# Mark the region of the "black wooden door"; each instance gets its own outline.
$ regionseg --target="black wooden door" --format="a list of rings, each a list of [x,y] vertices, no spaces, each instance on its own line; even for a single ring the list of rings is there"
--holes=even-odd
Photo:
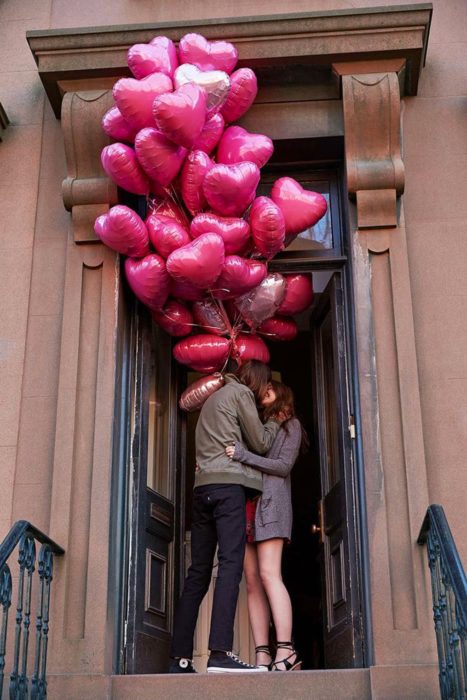
[[[128,583],[127,612],[125,641],[125,673],[161,673],[167,671],[172,625],[174,602],[179,586],[178,576],[181,569],[180,521],[183,510],[179,502],[183,432],[177,407],[178,371],[172,358],[170,337],[156,326],[143,309],[136,314],[135,343],[136,358],[132,415],[131,475],[129,512]]]
[[[356,520],[353,477],[353,421],[349,408],[349,384],[345,333],[344,298],[341,273],[335,272],[320,298],[312,318],[315,359],[315,420],[318,439],[321,485],[319,536],[321,540],[321,567],[323,583],[323,606],[324,652],[326,668],[359,667],[363,662],[361,623],[356,535]]]

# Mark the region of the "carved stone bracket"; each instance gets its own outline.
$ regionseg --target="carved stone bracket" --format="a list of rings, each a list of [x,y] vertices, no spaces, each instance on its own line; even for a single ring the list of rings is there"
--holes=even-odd
[[[400,137],[400,79],[405,67],[405,61],[398,59],[334,64],[333,69],[342,78],[342,89],[348,194],[356,198],[358,229],[397,227],[397,197],[404,191],[404,167],[401,156]]]
[[[67,92],[63,100],[62,109],[62,121],[68,174],[62,185],[64,205],[72,214],[72,224],[75,243],[99,242],[93,231],[93,225],[97,216],[108,211],[109,207],[117,202],[117,189],[113,182],[105,175],[100,162],[100,154],[103,147],[108,144],[109,140],[101,128],[101,120],[103,115],[113,104],[112,92],[105,90],[92,90],[80,92]]]

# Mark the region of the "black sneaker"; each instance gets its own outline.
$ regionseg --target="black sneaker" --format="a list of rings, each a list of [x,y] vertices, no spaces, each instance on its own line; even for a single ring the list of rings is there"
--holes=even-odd
[[[194,669],[192,660],[187,658],[179,658],[175,659],[171,659],[169,670],[169,673],[178,673],[176,674],[185,673],[196,673],[198,672]]]
[[[225,673],[238,672],[242,673],[247,672],[262,672],[267,671],[267,669],[252,665],[249,664],[239,659],[239,657],[232,652],[212,652],[209,658],[207,666],[207,673]]]

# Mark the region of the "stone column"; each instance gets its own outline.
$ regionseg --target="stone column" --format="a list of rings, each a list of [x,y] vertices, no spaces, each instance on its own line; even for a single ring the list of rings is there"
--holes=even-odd
[[[111,672],[109,647],[113,642],[107,630],[108,566],[113,421],[116,359],[117,314],[119,299],[119,257],[98,241],[93,230],[94,219],[117,201],[116,188],[105,175],[100,163],[100,149],[109,142],[101,128],[101,117],[112,104],[111,91],[68,92],[63,99],[62,118],[68,175],[63,184],[63,197],[66,208],[71,212],[68,239],[58,397],[50,534],[66,551],[65,558],[56,560],[52,618],[54,623],[49,662],[49,670],[56,696],[69,697],[70,685],[64,686],[62,695],[56,674],[87,674],[95,685],[95,697],[106,692],[101,684],[109,682],[99,675]]]
[[[347,181],[350,203],[350,245],[353,271],[366,486],[370,556],[372,609],[376,665],[417,664],[435,664],[436,656],[430,608],[431,593],[424,552],[415,542],[428,504],[427,474],[425,461],[411,293],[403,208],[404,168],[401,155],[400,116],[400,84],[404,69],[404,60],[386,60],[333,65],[335,72],[341,77],[343,103]]]

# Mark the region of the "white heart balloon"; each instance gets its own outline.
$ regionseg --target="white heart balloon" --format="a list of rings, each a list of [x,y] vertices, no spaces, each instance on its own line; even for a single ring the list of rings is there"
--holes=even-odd
[[[228,96],[231,84],[229,76],[223,71],[201,71],[196,66],[189,64],[182,64],[175,70],[174,77],[174,82],[176,89],[187,83],[192,82],[205,89],[207,100],[207,111],[208,115],[212,115],[220,110],[224,104]]]

